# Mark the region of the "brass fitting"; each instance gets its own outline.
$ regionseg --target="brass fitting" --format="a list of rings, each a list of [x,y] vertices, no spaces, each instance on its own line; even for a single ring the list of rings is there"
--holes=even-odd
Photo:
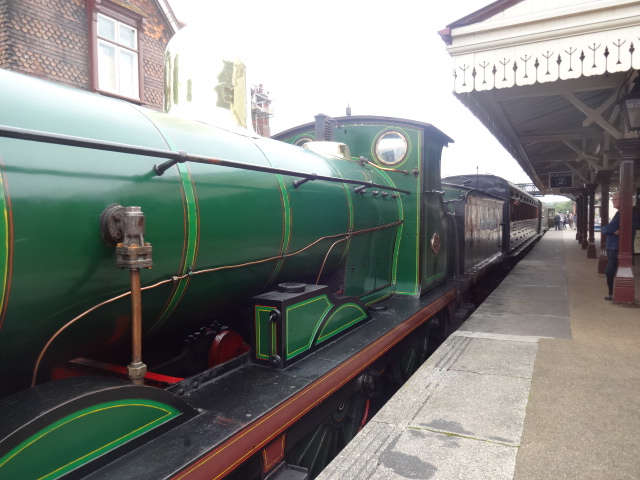
[[[147,372],[147,367],[144,363],[140,362],[133,363],[133,362],[127,366],[127,370],[128,376],[132,383],[137,384],[144,384],[144,378]]]

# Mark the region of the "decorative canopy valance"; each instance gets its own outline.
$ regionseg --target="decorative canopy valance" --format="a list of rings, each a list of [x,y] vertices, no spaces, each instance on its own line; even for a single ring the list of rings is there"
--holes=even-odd
[[[589,1],[558,9],[549,8],[549,2],[521,2],[484,22],[456,27],[454,23],[440,34],[451,44],[447,49],[454,59],[455,71],[455,93],[461,93],[530,85],[626,71],[640,68],[640,52],[635,51],[640,43],[640,3],[636,1]],[[527,7],[531,13],[520,14]]]

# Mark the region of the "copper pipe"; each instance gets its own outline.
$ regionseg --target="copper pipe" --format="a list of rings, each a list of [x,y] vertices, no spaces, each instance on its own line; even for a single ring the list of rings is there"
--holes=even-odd
[[[141,344],[142,330],[141,307],[140,271],[139,269],[130,269],[131,289],[132,321],[132,362],[135,363],[141,362],[142,352]]]
[[[127,368],[130,380],[135,384],[144,384],[144,377],[146,373],[146,366],[142,361],[142,317],[141,294],[140,273],[140,269],[130,269],[131,293],[132,319],[132,359],[131,364]]]
[[[325,256],[321,267],[316,280],[316,285],[318,285],[327,260],[329,255],[331,252],[334,246],[339,243],[350,239],[352,237],[348,236],[333,243],[328,250]]]
[[[205,273],[210,273],[222,270],[239,268],[291,257],[299,254],[312,247],[322,241],[334,238],[345,237],[341,241],[347,240],[351,236],[363,234],[400,225],[404,223],[402,219],[388,224],[352,232],[326,236],[320,238],[308,245],[294,252],[242,264],[225,266],[200,270],[162,280],[154,284],[139,289],[143,291],[154,289],[165,284],[179,281],[185,278]],[[112,303],[133,293],[129,291],[104,301],[94,306],[83,312],[71,320],[57,331],[47,342],[40,352],[33,371],[31,387],[35,386],[38,372],[44,356],[46,352],[55,339],[61,335],[66,329],[89,314],[105,305]]]
[[[56,338],[69,327],[82,318],[92,312],[105,305],[125,297],[132,292],[127,292],[107,300],[98,304],[79,315],[70,321],[62,327],[50,338],[41,351],[36,362],[33,373],[31,387],[34,387],[36,383],[39,366],[45,353]]]
[[[408,175],[409,172],[406,170],[402,170],[393,168],[383,167],[376,164],[370,161],[367,161],[367,164],[377,169],[385,171],[395,172],[404,173],[402,174]]]

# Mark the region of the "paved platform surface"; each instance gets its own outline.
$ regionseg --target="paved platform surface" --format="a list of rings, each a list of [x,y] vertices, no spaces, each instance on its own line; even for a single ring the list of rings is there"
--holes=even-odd
[[[597,259],[588,259],[575,238],[575,231],[550,231],[460,328],[430,358],[320,475],[318,480],[375,479],[491,480],[576,479],[640,479],[640,309],[617,306],[603,300],[607,292],[605,277],[597,274]],[[636,302],[640,305],[640,266],[635,266]]]

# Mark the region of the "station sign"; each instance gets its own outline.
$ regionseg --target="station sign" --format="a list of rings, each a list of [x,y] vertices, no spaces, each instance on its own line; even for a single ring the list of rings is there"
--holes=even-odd
[[[573,188],[572,176],[572,172],[553,172],[549,174],[549,184],[550,188]]]

